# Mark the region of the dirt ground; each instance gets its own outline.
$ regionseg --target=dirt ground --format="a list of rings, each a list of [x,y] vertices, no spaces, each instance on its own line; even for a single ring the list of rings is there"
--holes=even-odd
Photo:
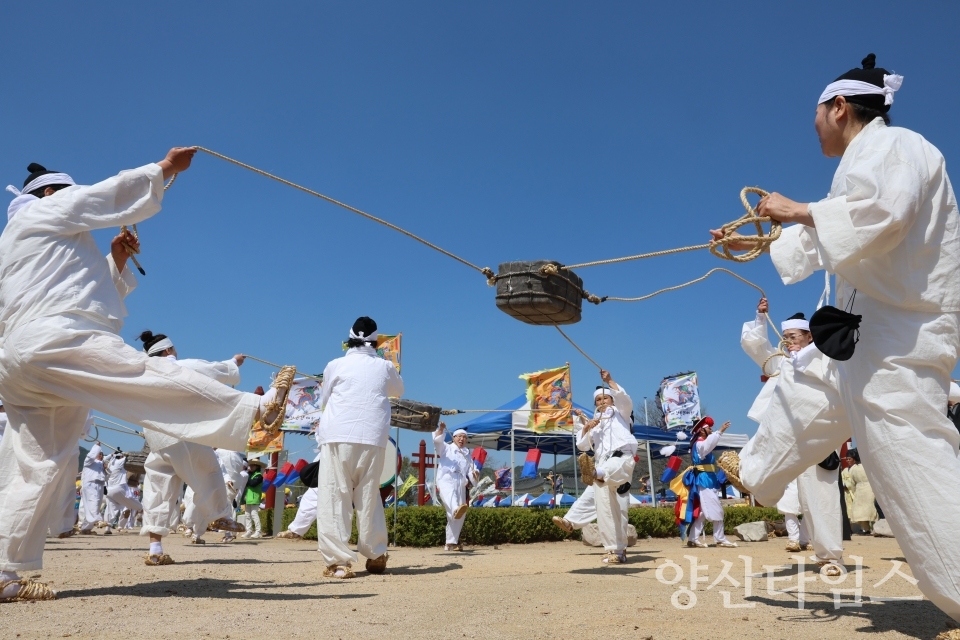
[[[462,554],[435,549],[393,548],[387,573],[377,577],[360,570],[354,580],[324,579],[315,542],[263,539],[220,545],[214,533],[206,546],[191,546],[180,536],[170,536],[164,548],[178,563],[166,567],[146,567],[143,562],[145,539],[133,534],[48,540],[43,571],[33,572],[60,591],[57,602],[0,604],[0,637],[5,638],[301,638],[631,638],[682,639],[756,638],[764,640],[818,638],[931,638],[954,625],[914,587],[895,540],[856,536],[846,547],[848,573],[841,584],[830,586],[806,563],[802,596],[798,593],[797,560],[784,550],[784,539],[742,544],[738,549],[686,549],[675,539],[642,540],[629,551],[628,565],[601,567],[601,551],[573,542],[467,548]]]

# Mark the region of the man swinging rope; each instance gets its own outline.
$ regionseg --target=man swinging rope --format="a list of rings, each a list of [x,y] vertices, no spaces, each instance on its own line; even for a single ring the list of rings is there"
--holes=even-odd
[[[888,113],[903,78],[876,67],[873,53],[863,60],[863,68],[850,70],[828,85],[818,101],[815,125],[824,155],[841,158],[827,199],[803,204],[774,193],[760,200],[759,213],[785,223],[793,223],[769,249],[774,266],[786,284],[796,283],[820,268],[837,275],[837,304],[863,316],[859,342],[851,359],[837,363],[840,395],[872,486],[883,497],[885,514],[924,595],[955,619],[960,620],[960,548],[949,535],[960,528],[960,460],[957,455],[960,436],[945,414],[950,377],[960,348],[960,216],[941,152],[917,133],[888,126]],[[837,448],[850,433],[825,433],[812,427],[793,435],[795,453],[781,473],[790,480]]]
[[[838,393],[835,367],[813,343],[808,321],[800,312],[780,324],[789,357],[771,358],[771,354],[778,353],[769,340],[767,329],[768,301],[763,297],[759,302],[755,320],[744,323],[741,333],[741,346],[750,357],[770,373],[776,368],[778,375],[768,378],[747,415],[760,424],[757,432],[739,454],[739,478],[762,504],[776,505],[785,514],[804,514],[804,524],[814,548],[816,561],[828,576],[839,575],[843,549],[837,466],[828,470],[825,459],[812,464],[792,479],[794,465],[782,462],[796,457],[795,443],[797,439],[811,440],[817,431],[834,437],[826,445],[836,444],[834,433],[845,439],[849,436],[849,424]],[[788,532],[799,525],[787,518]],[[731,452],[723,455],[718,462],[723,467],[726,456],[733,456]],[[796,543],[800,542],[796,529]]]
[[[23,188],[8,209],[8,222],[0,238],[0,391],[10,423],[0,446],[0,601],[53,599],[56,592],[42,584],[19,578],[18,571],[40,569],[49,512],[56,510],[63,473],[73,473],[74,454],[90,408],[178,439],[238,450],[245,450],[251,429],[261,414],[261,401],[253,394],[240,392],[162,358],[153,358],[125,344],[118,334],[126,313],[123,300],[137,283],[126,264],[130,255],[123,245],[138,246],[130,233],[117,235],[106,258],[99,253],[91,231],[142,222],[160,211],[164,180],[189,168],[195,149],[174,148],[161,161],[128,171],[91,186],[77,186],[70,176],[32,164]],[[263,407],[267,423],[278,416],[277,402]]]

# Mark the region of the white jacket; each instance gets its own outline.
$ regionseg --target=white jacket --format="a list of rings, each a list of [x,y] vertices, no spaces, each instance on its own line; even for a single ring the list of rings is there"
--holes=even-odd
[[[853,288],[873,299],[904,310],[935,313],[960,311],[960,217],[942,154],[919,134],[899,127],[887,127],[879,117],[864,127],[847,147],[838,166],[828,198],[808,205],[816,228],[797,224],[783,229],[781,237],[771,245],[771,258],[785,285],[800,281],[821,268],[838,275],[838,306],[843,306]]]
[[[388,398],[402,396],[404,389],[403,381],[391,362],[378,357],[373,347],[365,346],[348,349],[346,356],[330,361],[324,371],[320,403],[322,416],[317,435],[317,444],[336,443],[354,443],[386,447],[389,437],[391,409]]]
[[[584,421],[577,415],[574,419],[574,428],[578,450],[587,451],[593,448],[596,460],[606,460],[615,450],[620,450],[629,455],[635,455],[637,448],[637,440],[633,434],[629,419],[630,411],[632,411],[632,399],[621,386],[619,390],[609,389],[610,393],[613,397],[614,403],[613,407],[606,407],[604,412],[596,411],[595,417],[600,416],[600,424],[584,434]]]
[[[162,170],[157,164],[150,164],[118,175],[91,186],[71,186],[26,205],[10,220],[0,236],[0,338],[17,327],[35,318],[78,313],[118,332],[127,313],[122,299],[137,285],[130,269],[119,272],[111,256],[104,257],[98,248],[91,231],[141,222],[158,212],[163,195]]]

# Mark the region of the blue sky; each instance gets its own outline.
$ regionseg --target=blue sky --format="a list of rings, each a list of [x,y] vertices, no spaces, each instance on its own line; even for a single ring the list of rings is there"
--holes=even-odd
[[[903,3],[539,3],[182,3],[174,4],[49,2],[38,6],[9,2],[0,12],[8,28],[0,42],[7,87],[0,105],[0,177],[19,187],[32,160],[89,183],[160,158],[173,145],[202,145],[288,178],[394,222],[482,266],[544,258],[573,263],[705,242],[708,230],[741,215],[738,191],[752,184],[804,201],[824,197],[837,162],[821,156],[812,125],[816,100],[825,85],[874,51],[880,65],[906,76],[892,112],[894,123],[920,131],[951,160],[960,154],[958,4],[947,2]],[[493,292],[479,274],[366,219],[202,154],[169,192],[162,212],[140,226],[146,275],[131,298],[123,337],[130,342],[144,328],[172,336],[182,356],[221,360],[241,351],[316,373],[340,353],[340,343],[356,316],[371,315],[385,333],[403,332],[406,396],[448,408],[493,408],[523,392],[518,374],[571,362],[576,401],[589,401],[597,372],[552,329],[521,324],[495,309]],[[703,284],[641,303],[590,305],[568,333],[642,403],[666,374],[696,369],[707,411],[742,432],[754,432],[745,414],[759,388],[758,370],[738,347],[740,324],[753,316],[757,292],[722,274]],[[601,295],[636,296],[691,279],[722,263],[705,251],[580,271],[588,290]],[[814,308],[823,278],[784,288],[766,257],[734,269],[767,289],[776,320]],[[270,369],[252,362],[243,366],[244,390],[268,382]],[[406,434],[400,448],[407,454],[422,436]],[[131,447],[140,444],[119,436],[112,442]],[[96,237],[106,251],[111,233]]]

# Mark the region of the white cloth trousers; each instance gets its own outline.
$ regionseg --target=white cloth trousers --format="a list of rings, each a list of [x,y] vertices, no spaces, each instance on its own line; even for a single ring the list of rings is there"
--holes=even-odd
[[[694,520],[692,538],[698,541],[704,534],[704,528],[707,518],[713,523],[713,539],[718,543],[727,541],[724,530],[724,514],[717,489],[700,488],[699,493],[701,510],[699,516]]]
[[[0,387],[10,423],[0,446],[0,570],[15,571],[42,568],[43,535],[51,509],[57,504],[61,473],[76,474],[74,452],[91,408],[145,428],[155,428],[171,436],[234,449],[244,449],[259,405],[258,396],[234,390],[161,358],[151,358],[129,346],[109,328],[81,316],[42,317],[21,325],[5,336],[0,351]],[[98,502],[87,507],[97,509]]]
[[[620,457],[610,457],[598,466],[604,471],[604,481],[602,485],[595,483],[593,487],[597,514],[597,522],[601,541],[607,552],[623,552],[627,546],[627,520],[626,505],[620,500],[616,491],[617,487],[631,480],[634,471],[635,461],[632,455],[624,455]]]
[[[321,446],[318,488],[318,509],[317,513],[318,545],[326,566],[356,562],[358,558],[348,546],[352,530],[352,514],[356,507],[359,537],[357,547],[360,554],[373,560],[386,553],[388,537],[383,507],[379,491],[379,480],[384,462],[385,448],[374,445],[328,442]]]
[[[245,527],[247,533],[253,532],[258,533],[262,533],[262,525],[259,513],[260,511],[259,504],[245,504],[244,508],[246,516],[246,522]]]
[[[77,466],[77,442],[83,431],[88,412],[82,407],[40,408],[24,408],[13,405],[4,398],[8,421],[4,437],[0,444],[0,555],[0,570],[9,571],[40,569],[45,536],[53,514],[59,513],[66,475],[73,484]],[[90,502],[99,507],[99,500],[93,496]],[[29,429],[25,426],[28,422],[33,426]]]
[[[806,521],[801,522],[797,515],[787,513],[783,515],[789,541],[805,546],[809,543],[809,539],[804,522]]]
[[[460,535],[465,519],[465,515],[458,519],[454,519],[454,513],[460,505],[464,503],[466,487],[466,479],[458,475],[448,474],[439,479],[437,483],[437,490],[446,513],[446,525],[445,530],[446,544],[458,544]]]
[[[59,505],[50,514],[48,529],[51,534],[58,535],[72,530],[77,520],[76,497],[76,486],[74,476],[68,472],[63,474],[58,494]],[[79,444],[74,455],[79,456]]]
[[[302,537],[317,519],[317,514],[318,492],[317,488],[309,488],[302,496],[295,518],[288,527],[288,530],[293,532]]]
[[[582,494],[578,497],[563,518],[570,522],[574,529],[580,529],[597,519],[597,513],[594,486],[592,485],[586,487]],[[620,511],[626,520],[629,506],[629,494],[617,494],[617,498],[621,502]]]
[[[797,482],[800,504],[804,518],[801,525],[808,535],[809,541],[813,544],[817,561],[838,563],[842,560],[843,548],[843,537],[842,514],[840,505],[839,478],[839,469],[831,471],[822,468],[818,465],[812,465],[798,477]]]
[[[180,514],[177,503],[183,483],[187,483],[195,491],[194,508],[194,520],[202,524],[201,535],[205,530],[208,523],[220,517],[232,515],[232,507],[228,506],[225,488],[216,455],[210,447],[188,442],[180,442],[159,451],[151,451],[145,462],[145,476],[143,496],[143,523],[141,535],[153,533],[163,536],[168,535],[175,527]],[[185,524],[193,524],[184,517]]]
[[[103,496],[104,484],[89,482],[91,483],[84,483],[81,487],[83,502],[83,518],[81,526],[81,530],[87,531],[93,529],[101,517],[100,507]]]
[[[142,510],[142,505],[140,501],[128,495],[127,489],[126,485],[116,485],[108,489],[107,494],[107,504],[112,506],[111,515],[115,514],[119,516],[124,508],[129,509],[133,512]],[[110,519],[106,521],[112,523],[113,519]]]

